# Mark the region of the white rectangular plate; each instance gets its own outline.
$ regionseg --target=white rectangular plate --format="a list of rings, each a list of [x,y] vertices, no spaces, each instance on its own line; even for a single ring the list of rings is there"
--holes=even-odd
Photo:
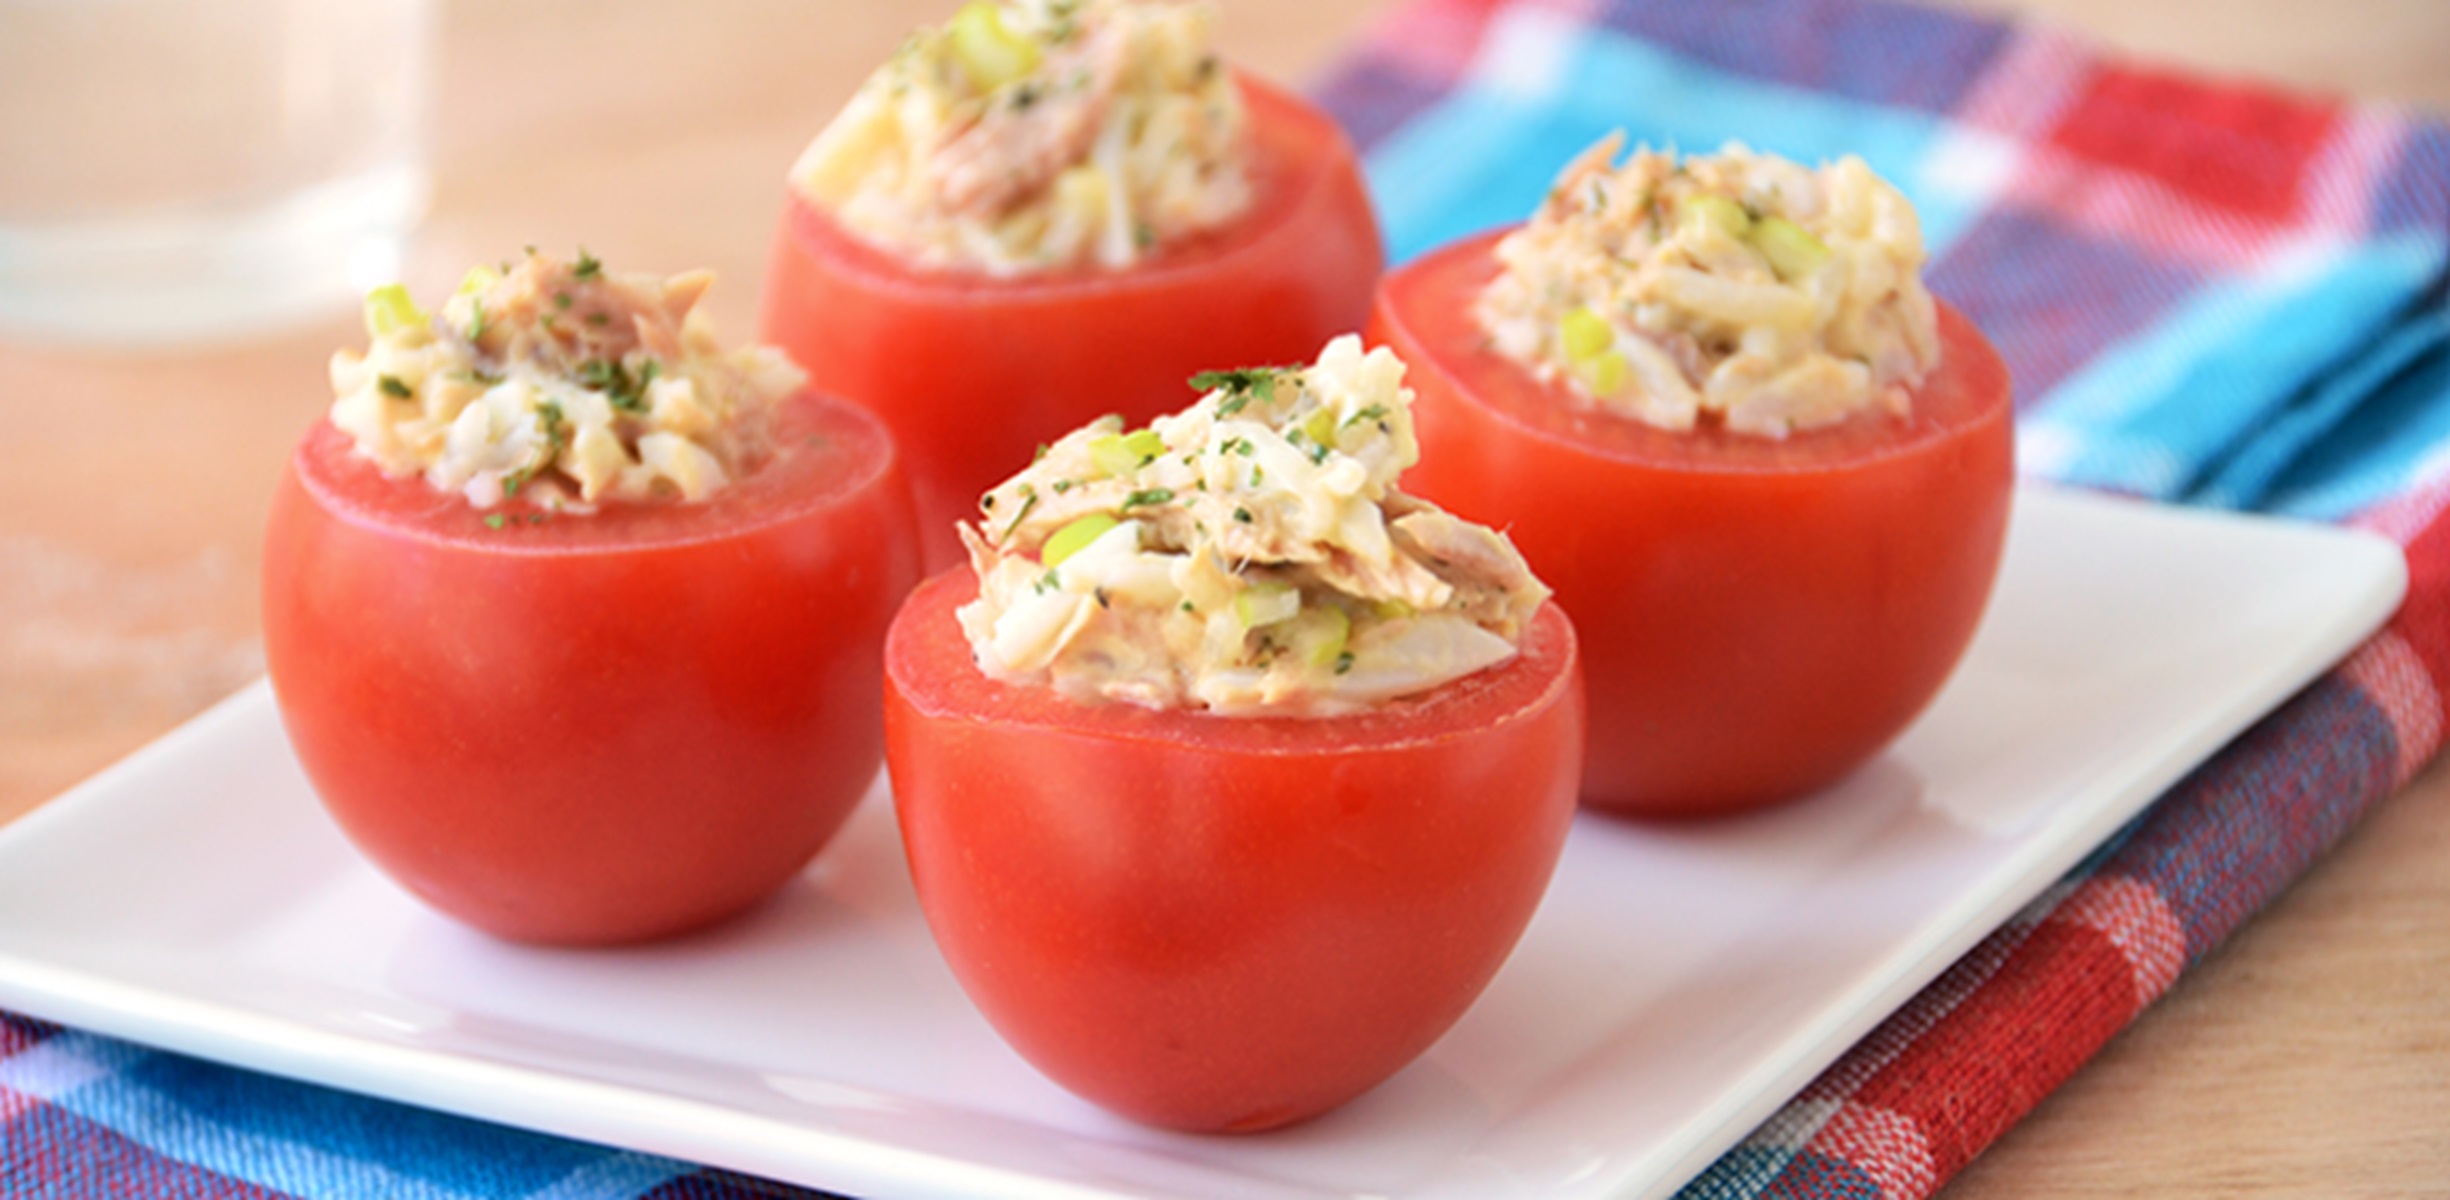
[[[1048,1084],[1001,1044],[955,988],[918,915],[881,784],[837,843],[775,902],[724,928],[670,944],[608,952],[544,952],[495,943],[429,914],[360,862],[325,819],[290,755],[266,688],[254,687],[0,833],[0,1005],[106,1034],[451,1111],[869,1196],[1146,1197],[1635,1197],[1671,1192],[2212,750],[2345,654],[2393,610],[2405,584],[2401,554],[2381,538],[2028,489],[2019,494],[2001,587],[1968,659],[1938,702],[1896,747],[1839,787],[1780,811],[1722,823],[1664,828],[1581,818],[1551,891],[1518,950],[1475,1009],[1422,1060],[1347,1108],[1295,1129],[1243,1139],[1160,1134],[1110,1117]]]

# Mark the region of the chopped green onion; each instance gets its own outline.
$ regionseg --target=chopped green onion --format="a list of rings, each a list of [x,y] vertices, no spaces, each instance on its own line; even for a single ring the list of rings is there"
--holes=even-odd
[[[1289,585],[1272,583],[1258,583],[1246,588],[1235,596],[1235,614],[1244,628],[1259,628],[1291,619],[1301,612],[1301,599],[1299,590]]]
[[[472,295],[487,290],[502,280],[504,274],[495,268],[481,263],[469,269],[455,291],[455,295]]]
[[[1047,538],[1041,547],[1040,560],[1045,567],[1056,567],[1120,524],[1117,518],[1105,513],[1097,512],[1083,515],[1068,523]]]
[[[395,376],[385,374],[378,377],[378,388],[384,395],[398,399],[411,399],[415,393],[407,384]]]
[[[986,0],[974,0],[957,11],[950,28],[952,52],[965,73],[982,93],[1024,77],[1037,68],[1041,54],[1037,44],[1007,27],[996,4]]]
[[[1586,362],[1606,351],[1613,343],[1616,334],[1605,318],[1588,307],[1577,307],[1566,313],[1560,322],[1559,341],[1567,360],[1576,363]]]
[[[1125,434],[1111,434],[1092,439],[1088,447],[1092,463],[1107,476],[1122,476],[1137,470],[1166,450],[1164,442],[1154,431],[1144,429]]]
[[[1625,387],[1631,375],[1629,362],[1621,351],[1610,350],[1579,366],[1576,371],[1590,394],[1599,397],[1614,395]]]
[[[1767,260],[1781,280],[1792,282],[1815,273],[1830,260],[1831,252],[1823,242],[1796,222],[1780,216],[1768,216],[1761,219],[1751,230],[1749,241]]]
[[[364,322],[370,338],[380,339],[402,330],[425,324],[429,318],[414,303],[404,285],[393,283],[374,288],[367,295],[364,306]]]
[[[1162,487],[1131,492],[1126,496],[1120,507],[1124,509],[1165,503],[1174,499],[1175,494],[1171,489]]]
[[[1313,667],[1326,667],[1347,656],[1351,625],[1350,616],[1342,609],[1330,603],[1307,608],[1293,634],[1294,647],[1301,652],[1306,662]]]
[[[1245,507],[1238,506],[1234,509],[1233,516],[1238,523],[1252,523],[1254,519],[1253,514]]]
[[[1323,405],[1315,409],[1302,420],[1300,430],[1312,444],[1322,450],[1333,447],[1335,443],[1336,426],[1335,411]]]
[[[489,528],[498,530],[502,528],[506,522],[506,516],[500,513],[490,513],[483,520],[485,525]]]
[[[1340,428],[1348,428],[1353,425],[1367,421],[1383,421],[1389,414],[1389,410],[1383,404],[1373,403],[1358,410],[1344,421]]]
[[[1705,193],[1685,199],[1680,207],[1678,217],[1680,232],[1690,232],[1712,226],[1732,238],[1743,239],[1748,235],[1753,219],[1739,203],[1724,196]]]
[[[573,277],[580,280],[593,279],[601,274],[601,263],[581,246],[573,270]]]

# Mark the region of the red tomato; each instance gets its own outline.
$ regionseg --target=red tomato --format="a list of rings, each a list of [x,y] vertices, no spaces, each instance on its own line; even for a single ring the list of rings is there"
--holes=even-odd
[[[862,796],[881,758],[878,667],[886,624],[918,572],[908,493],[888,434],[853,406],[802,395],[777,415],[777,456],[699,505],[612,505],[584,517],[499,509],[503,524],[417,478],[387,479],[326,421],[302,441],[276,495],[263,564],[265,650],[283,721],[307,775],[348,837],[392,878],[443,912],[505,938],[550,943],[608,943],[674,933],[741,910],[779,887],[819,850]]]
[[[925,583],[898,616],[887,644],[886,743],[897,811],[920,902],[936,939],[967,993],[1002,1035],[1046,1075],[1089,1100],[1145,1123],[1201,1131],[1255,1131],[1316,1115],[1372,1087],[1418,1056],[1467,1009],[1513,947],[1553,874],[1572,813],[1584,725],[1573,627],[1553,605],[1541,611],[1515,660],[1412,700],[1333,719],[1247,718],[1072,702],[1044,689],[1003,686],[980,674],[952,614],[975,594],[975,578],[960,568]]]
[[[1407,360],[1423,457],[1405,486],[1459,513],[1506,529],[1580,629],[1590,678],[1592,726],[1584,803],[1641,815],[1708,815],[1770,804],[1831,783],[1874,755],[1924,709],[1965,651],[1996,577],[2013,486],[2011,388],[2000,358],[1961,313],[1942,307],[1943,365],[1915,392],[1910,418],[1864,417],[1777,441],[1706,428],[1682,435],[1588,410],[1487,348],[1468,307],[1497,269],[1490,250],[1502,229],[1452,245],[1391,274],[1381,288],[1369,337]]]
[[[1254,203],[1245,219],[1125,271],[1081,270],[1007,280],[972,273],[916,270],[848,234],[792,195],[772,252],[762,306],[760,340],[783,347],[810,373],[813,387],[867,405],[889,424],[910,465],[930,570],[962,561],[953,523],[975,517],[978,496],[1028,460],[1034,447],[1108,412],[1120,412],[1132,426],[1187,404],[1189,375],[1218,366],[1309,361],[1331,336],[1360,328],[1383,258],[1353,150],[1333,121],[1298,99],[1244,75],[1239,81],[1248,106]]]

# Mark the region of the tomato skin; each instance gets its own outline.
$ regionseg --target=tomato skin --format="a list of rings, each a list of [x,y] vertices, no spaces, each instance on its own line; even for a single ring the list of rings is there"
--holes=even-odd
[[[978,496],[1031,458],[1034,447],[1109,412],[1136,426],[1190,401],[1189,376],[1213,368],[1310,361],[1329,338],[1361,327],[1383,259],[1375,218],[1350,143],[1327,116],[1287,93],[1242,74],[1252,145],[1253,207],[1243,220],[1122,272],[1087,269],[1009,279],[955,271],[920,271],[853,237],[791,193],[774,243],[761,308],[760,340],[786,348],[820,390],[865,405],[885,419],[909,461],[930,571],[964,561],[952,526],[977,515]]]
[[[1896,737],[1932,700],[1969,643],[1997,576],[2013,486],[2013,416],[2009,379],[1996,353],[1961,313],[1941,307],[1942,367],[1917,390],[1909,418],[1865,417],[1776,441],[1706,429],[1682,435],[1587,411],[1487,348],[1468,307],[1495,271],[1496,230],[1446,247],[1391,274],[1381,288],[1368,337],[1407,360],[1423,457],[1406,487],[1461,514],[1506,529],[1582,632],[1593,712],[1584,804],[1638,816],[1710,816],[1794,799],[1845,776]]]
[[[1419,1055],[1463,1014],[1513,948],[1552,876],[1572,814],[1582,749],[1584,700],[1572,626],[1553,605],[1542,611],[1516,660],[1430,694],[1352,717],[1255,719],[1069,702],[1048,691],[995,684],[976,670],[952,612],[976,594],[969,571],[957,569],[923,584],[897,619],[887,646],[886,735],[897,813],[921,904],[938,944],[973,1002],[1020,1053],[1060,1085],[1145,1124],[1199,1131],[1252,1131],[1316,1116],[1379,1083]]]
[[[700,505],[623,506],[545,521],[488,528],[483,513],[415,478],[387,479],[326,421],[304,437],[275,496],[263,564],[265,650],[283,722],[303,768],[343,832],[383,871],[437,909],[497,936],[536,943],[587,944],[642,940],[706,924],[763,899],[809,861],[856,806],[882,758],[877,669],[889,617],[918,572],[908,491],[887,433],[857,408],[803,394],[778,414],[776,457]]]

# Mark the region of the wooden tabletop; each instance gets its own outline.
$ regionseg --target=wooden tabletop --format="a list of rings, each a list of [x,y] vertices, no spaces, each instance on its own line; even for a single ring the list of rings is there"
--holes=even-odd
[[[353,311],[236,346],[174,352],[105,352],[0,341],[0,753],[0,820],[31,808],[261,674],[256,605],[257,541],[274,480],[294,439],[330,402],[324,364],[334,346],[362,339]],[[2348,840],[1947,1190],[1952,1200],[2082,1195],[2253,1196],[2450,1194],[2450,769],[2436,768],[2373,814]],[[710,302],[722,329],[745,334],[787,164],[864,71],[893,47],[910,22],[952,8],[951,0],[720,0],[683,6],[650,0],[463,1],[445,6],[433,212],[412,257],[409,283],[422,296],[446,292],[466,265],[530,242],[662,270],[711,265],[723,276]],[[2438,0],[2033,0],[1969,0],[1982,10],[2030,12],[2172,64],[2450,110],[2450,5]],[[1228,53],[1279,80],[1304,80],[1389,3],[1224,0]]]

